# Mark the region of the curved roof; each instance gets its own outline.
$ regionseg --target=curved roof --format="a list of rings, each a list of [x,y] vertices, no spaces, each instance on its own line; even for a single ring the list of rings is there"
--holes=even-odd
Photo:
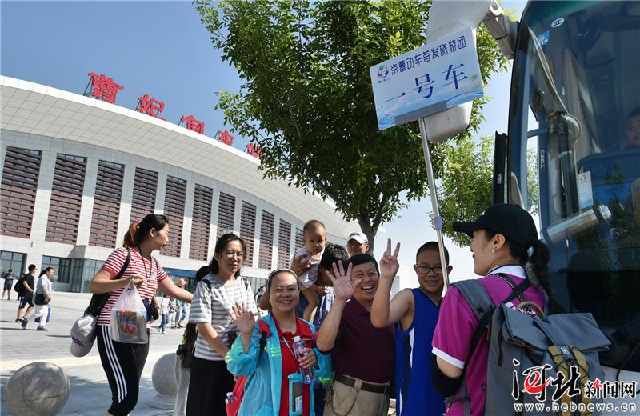
[[[330,205],[317,196],[289,186],[283,181],[263,179],[257,159],[233,147],[175,124],[120,106],[92,98],[47,86],[0,75],[1,115],[0,127],[4,129],[65,139],[139,155],[191,171],[231,185],[286,211],[303,222],[314,217],[325,223],[332,233],[347,234],[360,228],[356,224],[343,221]]]

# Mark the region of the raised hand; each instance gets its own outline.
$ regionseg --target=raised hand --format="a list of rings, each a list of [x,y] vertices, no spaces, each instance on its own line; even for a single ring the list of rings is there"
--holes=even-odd
[[[398,242],[392,255],[391,250],[391,239],[388,239],[386,249],[382,257],[379,262],[379,265],[382,278],[393,279],[397,273],[399,268],[398,256],[400,247],[400,243]]]
[[[293,260],[291,265],[291,269],[299,276],[308,270],[311,266],[311,260],[310,256],[296,256]]]
[[[243,304],[236,304],[232,306],[231,317],[239,332],[239,333],[247,335],[251,334],[253,330],[255,323],[254,314]]]
[[[345,301],[353,296],[354,291],[354,287],[360,283],[360,279],[356,282],[351,282],[351,276],[352,264],[349,264],[348,268],[345,270],[342,262],[337,262],[332,265],[333,273],[329,275],[333,283],[335,299]]]

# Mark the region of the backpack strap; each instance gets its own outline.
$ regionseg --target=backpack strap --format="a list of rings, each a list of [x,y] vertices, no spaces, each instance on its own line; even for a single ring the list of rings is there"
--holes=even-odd
[[[482,284],[478,279],[471,279],[452,284],[459,290],[467,303],[471,308],[479,322],[477,327],[472,336],[468,355],[465,360],[467,362],[474,353],[481,338],[490,324],[495,310],[500,305],[509,302],[517,297],[520,297],[530,285],[529,279],[525,279],[522,283],[514,287],[511,284],[512,289],[511,294],[498,305],[494,304],[491,298]],[[462,387],[466,390],[464,379],[468,366],[466,364],[460,377]],[[459,398],[465,400],[465,398]]]
[[[467,298],[465,292],[461,291],[467,302],[471,307],[478,318],[479,324],[472,337],[471,346],[467,359],[471,357],[485,331],[489,326],[494,312],[498,306],[509,302],[516,298],[520,298],[523,293],[530,285],[530,281],[526,279],[514,288],[512,279],[510,286],[512,289],[510,295],[497,305],[494,305],[483,285],[477,279],[465,281],[466,282],[474,282],[476,287],[473,290],[472,297]],[[499,276],[504,280],[509,282],[504,274]],[[478,298],[480,289],[485,295]],[[487,308],[487,299],[490,305]],[[482,315],[478,316],[481,311]],[[469,292],[467,287],[467,292]]]
[[[108,293],[98,294],[93,294],[91,298],[89,306],[86,309],[84,313],[86,315],[91,315],[97,318],[100,314],[103,308],[106,304],[111,294],[109,291]],[[120,270],[113,280],[120,279],[123,275],[128,267],[130,263],[131,257],[131,251],[127,246],[127,255],[123,264]]]

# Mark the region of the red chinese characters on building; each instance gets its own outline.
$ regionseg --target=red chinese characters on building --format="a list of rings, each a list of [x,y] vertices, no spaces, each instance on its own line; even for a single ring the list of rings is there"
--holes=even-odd
[[[248,143],[246,147],[246,153],[247,153],[256,158],[260,158],[261,154],[261,150],[259,146],[255,144],[251,143]]]
[[[106,75],[92,72],[93,73],[89,73],[90,81],[90,96],[111,103],[115,103],[117,93],[124,88],[124,87],[116,83],[113,79]]]
[[[160,113],[164,110],[165,106],[164,102],[158,100],[147,94],[146,94],[138,98],[138,104],[136,110],[142,113],[155,117],[159,118]]]
[[[204,134],[205,124],[204,122],[197,119],[192,115],[183,115],[180,120],[180,124],[184,123],[186,128],[201,134]]]
[[[218,140],[226,144],[231,146],[233,143],[233,139],[234,141],[233,135],[227,130],[222,130],[217,132],[217,136]]]

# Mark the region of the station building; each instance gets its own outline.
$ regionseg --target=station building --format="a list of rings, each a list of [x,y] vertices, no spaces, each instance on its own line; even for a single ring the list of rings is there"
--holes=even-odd
[[[90,280],[113,249],[120,245],[131,223],[152,212],[166,214],[171,224],[170,244],[155,256],[172,276],[192,278],[196,270],[211,259],[217,237],[226,232],[235,231],[248,243],[243,273],[256,289],[271,269],[287,267],[295,249],[302,246],[302,225],[309,219],[318,219],[326,225],[329,241],[344,244],[348,233],[360,230],[356,224],[347,222],[329,204],[318,197],[289,186],[283,181],[264,179],[257,158],[224,143],[180,126],[124,107],[90,97],[22,80],[0,76],[1,113],[0,130],[1,145],[0,152],[0,273],[10,269],[19,275],[31,262],[42,268],[52,265],[56,270],[55,290],[85,292]]]

